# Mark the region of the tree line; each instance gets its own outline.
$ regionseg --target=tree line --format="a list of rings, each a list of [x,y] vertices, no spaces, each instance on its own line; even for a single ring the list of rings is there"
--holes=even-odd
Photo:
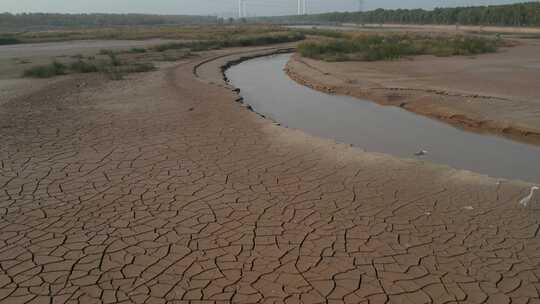
[[[399,24],[430,24],[453,25],[457,24],[464,25],[509,26],[520,26],[529,27],[540,26],[540,2],[527,2],[514,4],[447,8],[437,8],[433,10],[415,9],[381,9],[365,12],[338,12],[298,16],[271,17],[257,18],[261,22],[286,23],[353,23],[376,24],[394,23]]]
[[[4,13],[0,15],[0,28],[17,29],[40,28],[40,29],[78,27],[96,27],[119,26],[146,26],[169,25],[214,24],[218,22],[218,17],[212,16],[165,15],[129,14],[61,14],[39,13],[26,13],[18,14]]]

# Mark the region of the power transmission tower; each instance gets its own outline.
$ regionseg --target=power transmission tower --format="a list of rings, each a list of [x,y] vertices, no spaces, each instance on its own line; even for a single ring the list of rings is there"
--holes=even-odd
[[[358,12],[363,12],[364,8],[365,1],[363,0],[358,0]]]
[[[239,19],[247,17],[248,14],[247,13],[246,2],[248,1],[244,0],[238,0],[238,17]]]
[[[298,0],[297,3],[298,7],[297,8],[297,14],[300,15],[306,15],[307,13],[307,0]]]
[[[365,0],[358,0],[358,6],[359,24],[361,24],[363,27],[364,23],[364,15],[363,17],[364,10]]]
[[[239,19],[242,18],[242,4],[243,0],[238,0],[238,17]]]

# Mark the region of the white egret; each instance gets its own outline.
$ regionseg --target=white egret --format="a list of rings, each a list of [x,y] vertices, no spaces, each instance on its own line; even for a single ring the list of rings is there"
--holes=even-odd
[[[519,204],[525,207],[527,207],[529,204],[533,196],[535,191],[540,189],[539,187],[535,186],[533,186],[530,191],[529,195],[520,200]]]

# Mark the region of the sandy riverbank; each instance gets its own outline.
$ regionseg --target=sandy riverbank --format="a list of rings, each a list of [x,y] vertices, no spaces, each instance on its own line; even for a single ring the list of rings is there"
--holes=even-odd
[[[286,69],[289,76],[298,82],[322,91],[353,96],[374,101],[384,105],[398,106],[413,112],[442,120],[454,125],[475,131],[499,134],[528,143],[540,144],[540,87],[536,84],[540,76],[540,44],[535,41],[522,41],[520,46],[502,49],[497,54],[488,54],[475,57],[461,57],[439,58],[431,56],[424,56],[390,62],[353,62],[329,63],[295,56],[288,64]]]
[[[274,125],[234,101],[239,97],[223,80],[221,65],[258,52],[254,49],[216,51],[174,63],[163,64],[158,71],[128,76],[124,81],[108,81],[95,75],[68,77],[50,87],[46,85],[14,95],[0,106],[0,303],[22,303],[60,301],[78,303],[166,303],[250,303],[270,301],[288,303],[391,303],[502,302],[525,303],[537,300],[540,271],[537,210],[520,208],[516,202],[528,193],[530,185],[490,178],[427,163],[370,153]]]

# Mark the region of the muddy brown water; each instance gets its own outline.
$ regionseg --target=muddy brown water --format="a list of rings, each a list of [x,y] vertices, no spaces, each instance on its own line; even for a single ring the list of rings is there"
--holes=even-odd
[[[291,54],[284,54],[249,60],[228,69],[226,74],[231,84],[240,89],[245,102],[251,105],[255,111],[288,127],[302,130],[313,135],[333,139],[339,142],[348,143],[367,151],[379,152],[407,158],[416,158],[488,175],[495,178],[514,179],[536,183],[540,183],[540,147],[516,142],[502,137],[468,132],[438,121],[412,113],[397,107],[382,106],[372,102],[351,97],[325,94],[301,85],[290,79],[283,70]],[[429,151],[426,155],[420,157],[415,154],[421,150]]]

